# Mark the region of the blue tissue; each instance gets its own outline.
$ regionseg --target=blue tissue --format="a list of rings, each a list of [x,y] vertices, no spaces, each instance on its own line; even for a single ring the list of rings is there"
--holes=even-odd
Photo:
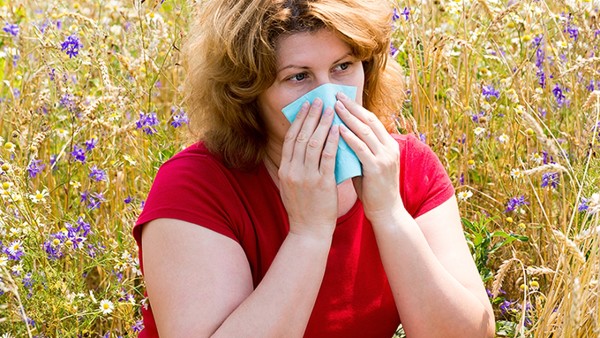
[[[307,101],[311,104],[318,96],[323,102],[323,110],[328,107],[334,109],[334,105],[337,100],[336,95],[338,92],[342,92],[351,99],[355,101],[357,88],[353,86],[347,86],[327,83],[320,86],[305,94],[282,109],[283,114],[292,123],[295,119],[297,114],[300,110],[303,103]],[[340,136],[336,157],[335,172],[336,183],[339,184],[346,180],[346,179],[362,175],[362,168],[359,160],[355,153]],[[334,117],[332,125],[338,125],[343,124],[345,125],[334,110]]]

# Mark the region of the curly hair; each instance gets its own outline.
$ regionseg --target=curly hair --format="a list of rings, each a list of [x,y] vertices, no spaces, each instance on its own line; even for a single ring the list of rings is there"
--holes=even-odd
[[[403,97],[402,75],[396,62],[388,62],[392,24],[392,8],[389,0],[206,0],[200,2],[196,10],[184,48],[186,101],[192,132],[229,167],[244,169],[253,168],[263,160],[267,141],[267,134],[258,110],[257,97],[273,84],[276,73],[276,41],[281,35],[329,29],[348,45],[355,57],[362,61],[365,74],[363,97],[363,106],[375,113],[391,131],[400,110]]]

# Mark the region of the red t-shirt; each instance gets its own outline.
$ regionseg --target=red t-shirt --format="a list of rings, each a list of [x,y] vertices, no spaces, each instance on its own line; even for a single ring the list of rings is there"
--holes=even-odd
[[[238,242],[245,252],[251,269],[254,287],[260,283],[277,253],[289,230],[288,218],[277,188],[263,164],[251,172],[227,168],[200,143],[185,149],[163,164],[155,179],[144,208],[132,232],[139,247],[140,264],[142,264],[141,235],[142,225],[152,220],[160,218],[173,218],[193,223],[215,231]],[[400,322],[388,281],[380,259],[379,252],[371,225],[365,217],[361,203],[357,201],[347,214],[338,219],[322,284],[305,333],[305,337],[392,337]],[[400,193],[406,209],[415,218],[434,208],[449,199],[455,193],[450,180],[440,161],[427,145],[411,135],[393,135],[400,145]],[[145,328],[139,337],[158,337],[149,298],[150,307],[142,310]]]

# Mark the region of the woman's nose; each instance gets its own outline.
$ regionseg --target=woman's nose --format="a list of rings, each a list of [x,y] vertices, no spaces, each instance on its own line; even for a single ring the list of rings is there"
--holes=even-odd
[[[316,80],[314,84],[314,86],[311,90],[325,84],[331,83],[329,84],[342,84],[332,78],[331,74],[328,72],[325,74],[321,74],[315,75]]]

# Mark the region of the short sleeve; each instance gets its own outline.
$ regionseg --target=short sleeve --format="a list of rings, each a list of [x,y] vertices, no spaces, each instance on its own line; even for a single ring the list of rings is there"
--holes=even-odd
[[[407,211],[415,218],[422,215],[440,205],[453,196],[455,192],[450,179],[444,167],[439,159],[429,146],[412,135],[399,135],[395,137],[400,144],[401,158],[401,175],[400,179],[401,185],[401,195]]]
[[[241,223],[235,221],[236,210],[240,210],[239,201],[232,192],[231,185],[214,159],[202,154],[197,154],[184,150],[184,152],[177,155],[163,164],[156,175],[143,209],[134,227],[133,233],[137,242],[141,244],[141,227],[146,223],[159,218],[171,218],[197,224],[238,241],[239,231],[232,225]]]

